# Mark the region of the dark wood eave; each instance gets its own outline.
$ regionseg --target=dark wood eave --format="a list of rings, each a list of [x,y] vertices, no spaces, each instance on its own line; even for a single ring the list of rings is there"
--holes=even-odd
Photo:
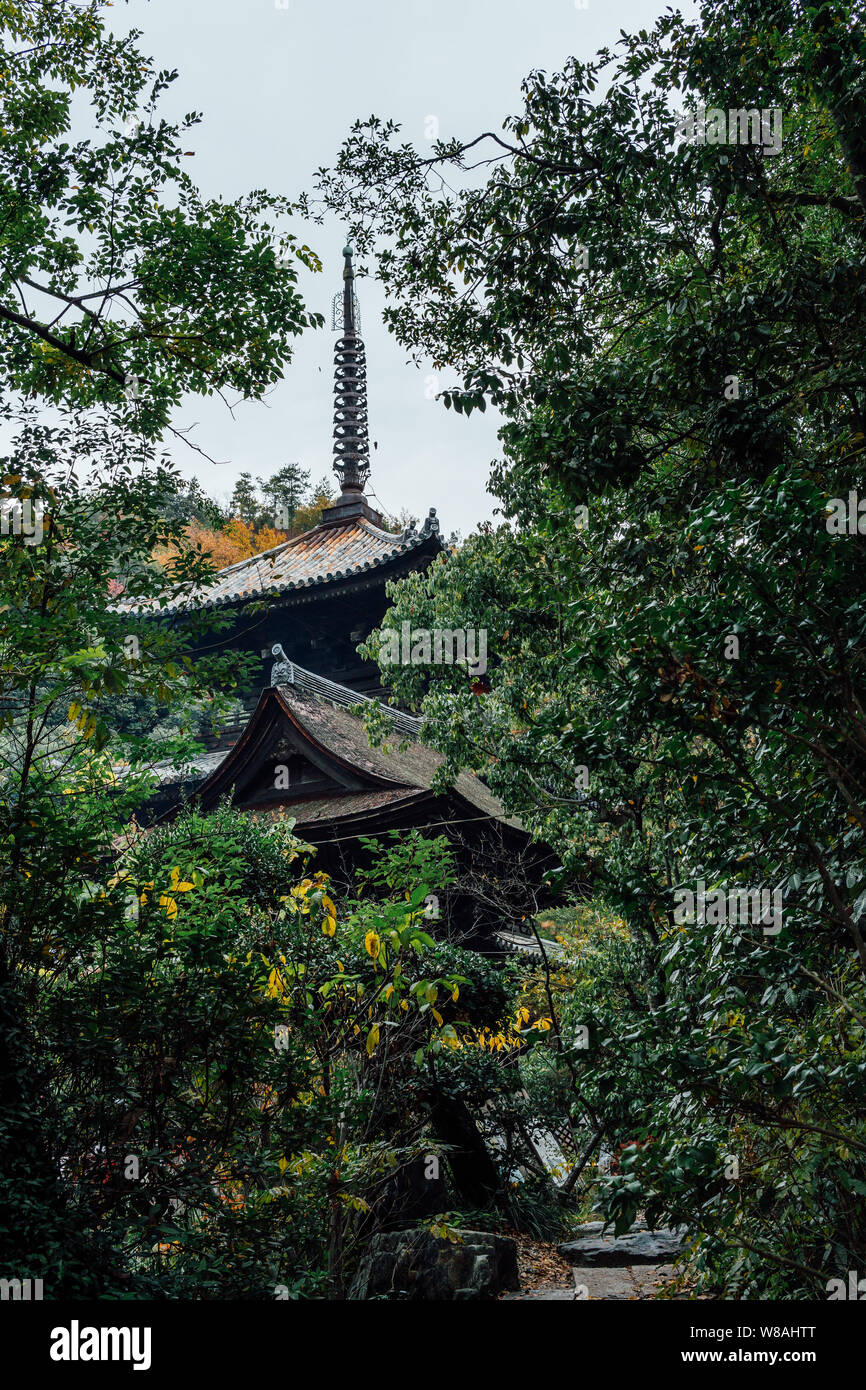
[[[278,720],[284,718],[298,737],[301,743],[313,753],[315,760],[342,774],[338,779],[348,791],[359,786],[397,788],[406,784],[357,766],[325,746],[298,720],[289,704],[282,697],[278,686],[264,690],[244,731],[224,760],[205,780],[197,790],[196,799],[206,806],[212,805],[224,794],[233,788],[241,773],[259,762],[273,738]],[[419,788],[406,785],[407,796],[417,792]]]
[[[245,809],[257,816],[271,816],[287,806],[292,807],[292,817],[301,829],[304,838],[314,844],[329,842],[335,838],[334,831],[351,836],[352,830],[359,830],[363,833],[373,833],[367,827],[375,825],[378,831],[397,827],[396,823],[407,810],[413,812],[425,803],[436,802],[436,796],[426,788],[398,788],[406,793],[383,805],[342,812],[332,817],[320,817],[314,820],[305,820],[303,814],[304,801],[314,802],[322,798],[283,795],[280,799],[257,801],[255,805]],[[413,813],[406,824],[414,824],[417,818]],[[335,803],[342,798],[334,798]]]
[[[342,814],[332,819],[321,818],[316,821],[304,821],[302,813],[295,816],[298,833],[303,839],[316,846],[321,847],[362,835],[379,836],[395,829],[430,829],[439,834],[446,834],[456,826],[470,825],[476,830],[484,824],[495,823],[506,838],[516,845],[523,845],[529,838],[526,833],[480,811],[453,789],[443,794],[421,788],[408,791],[406,797],[388,805]]]

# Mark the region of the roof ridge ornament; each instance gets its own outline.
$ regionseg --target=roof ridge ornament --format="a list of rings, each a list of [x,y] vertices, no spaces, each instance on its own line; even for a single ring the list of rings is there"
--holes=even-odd
[[[437,515],[437,511],[435,507],[431,507],[421,527],[419,534],[424,537],[434,534],[439,534],[440,528],[440,524]]]
[[[295,673],[294,664],[289,660],[280,643],[274,643],[271,649],[271,656],[281,658],[272,665],[270,676],[270,686],[274,687],[281,684],[295,684]]]

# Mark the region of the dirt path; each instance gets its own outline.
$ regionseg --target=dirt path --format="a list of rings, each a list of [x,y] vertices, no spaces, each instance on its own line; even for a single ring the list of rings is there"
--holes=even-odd
[[[652,1298],[674,1278],[671,1264],[623,1266],[610,1268],[572,1266],[558,1251],[556,1244],[537,1240],[513,1231],[504,1231],[517,1241],[521,1291],[502,1295],[501,1301],[629,1301]]]

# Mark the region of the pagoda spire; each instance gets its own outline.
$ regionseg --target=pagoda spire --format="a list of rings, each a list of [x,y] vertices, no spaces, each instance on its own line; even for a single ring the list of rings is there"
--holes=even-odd
[[[360,332],[360,318],[354,290],[354,276],[351,246],[347,245],[343,250],[344,260],[342,305],[338,294],[334,303],[333,328],[341,333],[335,347],[334,422],[334,470],[341,484],[341,502],[357,501],[364,502],[364,488],[370,473],[365,351]]]

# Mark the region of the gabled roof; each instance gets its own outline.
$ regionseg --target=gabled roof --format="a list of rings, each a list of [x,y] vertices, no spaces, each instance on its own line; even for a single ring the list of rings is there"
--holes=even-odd
[[[295,590],[335,583],[388,566],[411,552],[434,555],[442,549],[435,509],[431,510],[420,531],[408,528],[400,534],[389,533],[361,514],[336,523],[326,522],[273,548],[221,570],[211,584],[182,599],[161,607],[152,603],[146,606],[164,614],[193,609],[210,609],[269,596],[276,597]]]
[[[288,744],[307,757],[331,780],[332,792],[323,794],[318,786],[310,798],[303,796],[303,785],[269,793],[266,805],[281,814],[295,815],[300,824],[351,816],[373,809],[435,798],[431,785],[444,760],[441,754],[397,730],[385,745],[371,748],[362,719],[317,693],[285,684],[265,690],[241,738],[197,789],[197,796],[206,808],[236,787],[238,804],[244,805],[243,786],[253,786],[257,771],[273,765],[276,749]],[[499,821],[521,831],[520,822],[507,817],[500,802],[473,773],[459,773],[450,795],[465,803],[472,819]]]

